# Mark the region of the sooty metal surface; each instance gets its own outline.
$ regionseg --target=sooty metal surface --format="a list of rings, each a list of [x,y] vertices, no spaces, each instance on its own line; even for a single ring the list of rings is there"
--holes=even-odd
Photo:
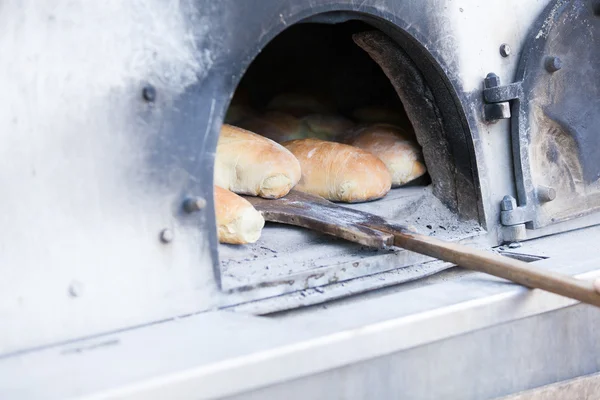
[[[593,2],[585,0],[553,1],[532,31],[517,74],[517,80],[522,82],[522,98],[513,105],[519,109],[518,114],[513,108],[513,115],[518,115],[513,122],[513,144],[519,194],[519,205],[528,209],[529,227],[536,228],[577,217],[600,208],[600,117],[600,71],[597,67],[600,63],[600,17],[594,13]],[[553,196],[543,195],[550,192]]]

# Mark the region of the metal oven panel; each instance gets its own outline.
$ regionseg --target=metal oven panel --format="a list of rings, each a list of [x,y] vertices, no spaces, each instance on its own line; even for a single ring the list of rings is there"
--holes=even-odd
[[[527,224],[528,228],[537,228],[583,216],[600,208],[600,68],[600,7],[597,2],[585,0],[553,1],[535,25],[523,50],[515,84],[499,88],[495,93],[517,98],[513,104],[512,141],[519,208],[504,213],[503,218],[504,225]],[[486,89],[490,95],[494,89]]]
[[[0,12],[0,48],[5,56],[0,65],[0,81],[7,94],[0,112],[0,186],[0,227],[0,355],[149,323],[214,307],[218,293],[212,271],[215,243],[210,243],[214,221],[211,179],[197,179],[211,176],[214,144],[214,137],[205,134],[219,119],[213,99],[202,94],[212,86],[205,83],[209,62],[195,46],[202,45],[204,26],[193,20],[195,14],[185,7],[175,8],[161,2],[145,2],[112,7],[101,3],[80,8],[74,5],[36,7],[26,2],[7,2]],[[190,194],[205,199],[206,207],[192,214],[182,212],[182,201]]]

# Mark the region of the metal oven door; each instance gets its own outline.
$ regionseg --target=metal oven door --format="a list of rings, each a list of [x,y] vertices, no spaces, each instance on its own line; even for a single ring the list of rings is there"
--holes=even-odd
[[[530,32],[519,62],[515,82],[503,87],[496,76],[489,74],[483,92],[487,104],[512,102],[511,140],[515,169],[515,179],[518,199],[506,197],[502,203],[502,224],[509,227],[535,229],[584,216],[600,209],[600,68],[600,3],[589,0],[552,1]]]

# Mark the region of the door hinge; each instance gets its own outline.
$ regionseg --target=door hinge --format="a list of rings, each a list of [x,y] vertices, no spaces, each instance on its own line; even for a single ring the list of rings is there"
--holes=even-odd
[[[510,101],[521,97],[522,89],[521,81],[504,86],[502,86],[499,76],[492,72],[486,76],[484,83],[484,88],[483,92],[484,102],[484,117],[486,121],[493,122],[502,119],[507,119],[511,118]]]
[[[526,239],[526,223],[532,221],[530,208],[525,206],[517,206],[516,199],[509,195],[505,195],[501,202],[501,211],[500,216],[501,224],[504,228],[502,234],[504,242],[517,242]]]

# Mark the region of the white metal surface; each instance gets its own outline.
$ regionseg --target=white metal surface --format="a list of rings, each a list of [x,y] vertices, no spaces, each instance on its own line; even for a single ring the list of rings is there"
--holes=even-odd
[[[506,326],[510,334],[531,335],[553,335],[551,331],[534,332],[509,327],[525,318],[542,316],[557,310],[575,305],[574,301],[536,290],[531,291],[479,273],[471,273],[452,280],[380,294],[371,298],[351,299],[334,304],[273,317],[250,317],[228,312],[207,313],[0,360],[0,398],[116,398],[139,399],[184,398],[211,398],[237,394],[277,384],[417,348],[499,326]],[[596,227],[531,242],[519,251],[550,256],[536,264],[587,279],[598,276],[600,259],[593,244],[600,228]],[[481,348],[486,352],[501,358],[503,346],[509,346],[499,335],[497,348]],[[581,347],[594,338],[580,335],[574,338]],[[583,365],[597,358],[592,351],[587,359],[578,360]],[[571,350],[566,345],[563,353],[555,357],[567,357]],[[586,313],[577,320],[579,325],[585,326]],[[562,323],[558,316],[554,323]],[[598,310],[589,310],[597,316]]]
[[[155,85],[161,101],[169,101],[201,78],[210,64],[204,49],[195,49],[194,36],[204,26],[190,27],[185,14],[186,3],[160,0],[87,2],[8,0],[0,8],[0,82],[5,94],[0,106],[0,182],[0,222],[3,232],[0,242],[0,354],[160,320],[209,307],[217,301],[206,232],[180,225],[172,216],[173,203],[188,178],[185,171],[160,171],[179,175],[179,179],[151,180],[150,144],[158,139],[162,115],[152,115],[140,94],[146,81]],[[175,231],[176,239],[168,246],[160,246],[159,233],[166,228]]]

